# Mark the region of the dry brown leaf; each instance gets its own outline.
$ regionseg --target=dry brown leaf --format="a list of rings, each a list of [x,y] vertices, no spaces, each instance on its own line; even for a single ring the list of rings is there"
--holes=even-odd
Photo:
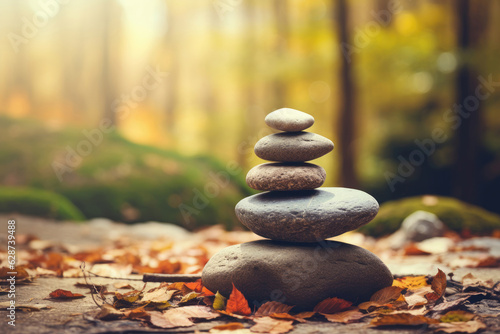
[[[243,324],[239,322],[233,322],[225,324],[216,326],[212,328],[212,330],[227,331],[234,331],[236,330],[245,328]]]
[[[295,306],[291,306],[275,301],[268,301],[260,306],[256,312],[255,311],[255,316],[259,317],[260,316],[265,316],[269,315],[273,313],[287,313]]]
[[[379,307],[395,301],[402,297],[401,293],[403,290],[403,288],[395,286],[391,286],[382,289],[373,294],[369,301],[360,304],[358,309],[365,310],[369,310],[373,308]],[[400,300],[404,302],[404,299]]]
[[[112,285],[117,289],[135,289],[130,283],[126,282],[117,282]]]
[[[210,308],[206,306],[195,305],[191,306],[187,306],[175,308],[172,308],[162,313],[158,312],[150,312],[150,322],[155,326],[163,328],[186,327],[192,326],[194,323],[189,319],[213,319],[219,317],[219,314],[215,312]]]
[[[351,307],[352,304],[353,303],[339,298],[334,297],[323,300],[315,306],[313,311],[317,313],[326,314],[332,314],[340,312],[347,309]]]
[[[145,311],[142,307],[123,312],[123,315],[128,319],[143,319],[149,317],[149,313]]]
[[[469,273],[462,278],[462,283],[464,287],[464,290],[467,290],[467,288],[482,287],[486,288],[491,289],[494,287],[495,283],[494,281],[490,279],[485,281],[477,278],[470,273]]]
[[[251,309],[250,309],[247,301],[244,296],[233,284],[233,289],[229,298],[227,301],[226,308],[226,312],[231,313],[243,315],[250,315],[251,313]]]
[[[323,314],[328,321],[338,323],[344,323],[344,324],[356,322],[367,315],[360,312],[356,309],[352,310],[349,310],[334,314]]]
[[[440,299],[443,295],[446,288],[446,274],[439,269],[436,275],[432,280],[432,284],[431,285],[432,289],[439,297]]]
[[[188,302],[189,301],[196,298],[197,297],[203,294],[199,293],[193,291],[183,296],[181,300],[180,299],[179,304]]]
[[[73,293],[70,291],[68,290],[59,289],[55,290],[49,294],[49,299],[73,299],[84,298],[85,296],[81,294],[77,293]]]
[[[439,323],[439,320],[433,319],[418,315],[414,315],[407,313],[400,313],[398,314],[389,314],[378,317],[372,320],[370,324],[372,326],[378,327],[381,326],[392,326],[396,325],[401,326],[413,326],[427,324]]]
[[[313,317],[316,313],[317,312],[307,311],[306,312],[302,312],[295,315],[293,315],[297,318],[303,319],[307,319]]]
[[[265,317],[255,318],[256,325],[253,326],[249,329],[253,332],[260,333],[264,333],[277,334],[286,333],[293,329],[293,324],[292,326],[293,321],[275,319],[267,316]]]
[[[4,281],[12,276],[15,276],[16,280],[16,284],[17,283],[21,281],[28,280],[30,279],[30,275],[24,267],[17,266],[14,270],[12,270],[8,267],[4,267],[0,268],[0,280]],[[13,272],[17,273],[15,274],[9,274]]]
[[[455,301],[445,302],[441,303],[432,307],[432,311],[441,312],[445,312],[453,309],[456,308],[461,305],[470,298],[468,297],[464,297],[453,300]]]
[[[409,308],[425,305],[428,303],[428,300],[424,297],[430,293],[433,293],[432,289],[430,286],[426,286],[417,290],[409,291],[408,292],[405,296],[406,303],[407,303]]]
[[[175,290],[169,290],[165,287],[161,288],[158,288],[152,289],[145,293],[141,299],[141,302],[146,303],[146,302],[159,303],[164,303],[170,301],[170,300],[175,292]]]
[[[294,316],[287,313],[271,313],[269,316],[276,319],[291,320],[303,323],[307,322],[306,320],[302,318],[298,318]]]
[[[123,312],[116,310],[113,306],[106,304],[105,304],[101,306],[101,310],[100,311],[96,316],[97,319],[104,320],[115,320],[124,318],[124,316]]]
[[[430,327],[436,331],[434,332],[455,333],[475,333],[481,330],[486,328],[485,324],[478,319],[470,321],[465,322],[461,322],[439,323]]]

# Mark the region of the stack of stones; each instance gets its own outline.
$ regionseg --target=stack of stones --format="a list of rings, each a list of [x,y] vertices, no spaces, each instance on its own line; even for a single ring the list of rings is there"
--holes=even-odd
[[[314,117],[294,109],[282,108],[271,113],[264,119],[267,125],[281,132],[264,137],[254,147],[257,157],[275,162],[258,165],[247,173],[247,182],[250,187],[266,192],[245,198],[236,205],[236,215],[241,222],[255,233],[270,240],[260,240],[227,247],[213,256],[204,268],[202,275],[203,284],[210,290],[228,297],[231,292],[233,284],[256,306],[266,301],[273,300],[296,306],[295,310],[311,309],[319,302],[329,297],[337,297],[357,303],[368,300],[373,293],[392,284],[393,278],[389,270],[374,254],[357,246],[325,239],[353,230],[371,221],[378,212],[378,203],[373,197],[359,190],[336,187],[321,187],[327,175],[322,167],[306,162],[320,157],[333,150],[333,143],[320,135],[303,131],[313,125]]]

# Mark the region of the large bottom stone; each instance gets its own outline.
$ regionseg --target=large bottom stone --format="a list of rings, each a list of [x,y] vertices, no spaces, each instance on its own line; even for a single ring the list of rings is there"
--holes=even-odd
[[[202,274],[203,285],[213,292],[218,291],[228,298],[232,289],[232,283],[244,294],[252,308],[266,301],[273,300],[296,306],[294,310],[312,309],[319,302],[330,297],[337,297],[357,303],[369,300],[372,294],[385,287],[392,285],[393,279],[392,275],[382,261],[369,251],[353,245],[332,241],[323,241],[319,243],[291,243],[268,240],[260,240],[228,247],[215,254],[206,265]]]

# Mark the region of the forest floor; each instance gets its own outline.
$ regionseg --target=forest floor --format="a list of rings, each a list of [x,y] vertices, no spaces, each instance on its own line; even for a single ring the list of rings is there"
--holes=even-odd
[[[0,287],[0,333],[144,333],[151,332],[174,333],[253,333],[257,332],[286,333],[403,333],[441,332],[446,333],[500,333],[500,239],[489,237],[462,239],[456,236],[429,240],[395,251],[387,248],[387,242],[370,238],[357,233],[349,233],[335,239],[365,247],[379,256],[395,276],[395,285],[365,305],[352,306],[339,299],[330,299],[327,306],[316,310],[315,314],[295,314],[281,304],[271,305],[275,312],[245,314],[242,310],[229,310],[229,301],[223,312],[212,309],[219,297],[212,296],[197,283],[173,285],[140,282],[143,272],[181,273],[199,273],[209,257],[219,250],[233,244],[260,239],[250,231],[228,232],[217,226],[192,233],[174,225],[153,223],[133,225],[123,225],[100,219],[83,224],[58,222],[20,215],[9,216],[0,215],[5,230],[0,233],[0,259],[4,268],[8,262],[6,248],[8,237],[6,223],[10,218],[15,220],[17,271],[15,290],[15,327],[9,324],[10,286],[7,281],[7,268],[0,269],[3,283]],[[170,296],[159,302],[153,294],[161,291]],[[86,262],[86,277],[82,276],[81,262]],[[90,292],[94,287],[103,288],[99,294]],[[113,279],[92,276],[90,272]],[[180,310],[188,313],[173,313]],[[146,294],[150,299],[146,304]]]

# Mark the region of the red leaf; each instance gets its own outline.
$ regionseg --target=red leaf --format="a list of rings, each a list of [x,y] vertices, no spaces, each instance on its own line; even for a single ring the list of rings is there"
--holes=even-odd
[[[243,315],[249,315],[251,314],[251,310],[248,305],[248,303],[244,296],[233,284],[233,288],[230,296],[227,302],[226,307],[226,312],[231,313],[233,313]]]
[[[315,306],[314,311],[315,312],[325,314],[332,314],[340,312],[347,309],[351,307],[352,303],[348,301],[339,298],[333,297],[334,298],[329,298],[324,300]]]
[[[61,289],[57,289],[49,294],[49,297],[53,299],[72,299],[83,298],[86,297],[81,294],[75,293],[75,294],[70,291]]]

